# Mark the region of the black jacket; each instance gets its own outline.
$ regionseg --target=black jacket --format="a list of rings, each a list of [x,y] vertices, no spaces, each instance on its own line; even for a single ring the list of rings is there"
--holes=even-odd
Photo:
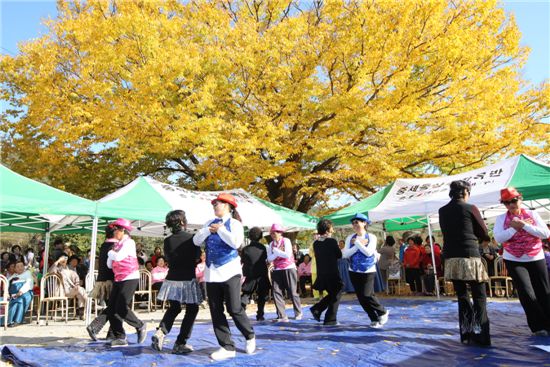
[[[444,244],[442,257],[447,259],[461,257],[467,258],[474,257],[480,257],[478,239],[486,240],[490,240],[487,228],[477,207],[467,203],[463,200],[457,200],[453,199],[446,205],[439,209],[439,217],[441,230],[443,234]]]
[[[241,259],[243,266],[243,275],[247,278],[254,278],[267,277],[268,273],[267,262],[266,264],[267,256],[267,251],[266,247],[260,243],[256,242],[251,242],[249,245],[244,247],[241,253]]]
[[[189,281],[196,278],[195,273],[195,269],[198,259],[200,259],[200,247],[194,245],[193,240],[193,235],[184,231],[180,231],[164,239],[164,254],[168,264],[169,270],[165,280],[182,281]]]
[[[107,263],[108,253],[116,242],[105,242],[101,245],[99,254],[98,265],[98,275],[96,281],[105,281],[109,280],[114,281],[114,275],[113,270],[107,267]]]

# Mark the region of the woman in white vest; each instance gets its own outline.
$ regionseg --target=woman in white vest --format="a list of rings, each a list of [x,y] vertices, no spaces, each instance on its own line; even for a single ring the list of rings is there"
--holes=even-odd
[[[342,251],[343,257],[348,258],[350,263],[349,268],[349,275],[359,302],[364,310],[368,315],[371,321],[370,327],[375,328],[381,328],[388,321],[389,311],[384,308],[379,302],[374,292],[374,283],[377,275],[376,268],[376,263],[378,260],[378,254],[376,250],[377,240],[376,236],[366,231],[371,221],[364,214],[358,213],[351,220],[355,234],[349,235],[346,239],[344,248]]]
[[[243,244],[244,232],[240,216],[236,210],[237,206],[235,198],[227,193],[221,193],[212,202],[214,213],[216,218],[208,221],[202,229],[197,232],[193,239],[194,245],[199,246],[205,243],[206,265],[204,276],[207,288],[208,301],[214,330],[220,348],[211,354],[211,358],[217,361],[235,357],[236,353],[235,344],[231,337],[231,332],[224,311],[224,303],[235,324],[246,340],[245,350],[247,354],[253,354],[256,348],[255,334],[241,302],[241,281],[242,275],[241,262],[237,250]]]

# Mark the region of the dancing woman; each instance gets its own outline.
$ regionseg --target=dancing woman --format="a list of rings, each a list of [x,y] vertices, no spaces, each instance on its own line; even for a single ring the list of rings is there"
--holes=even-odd
[[[238,213],[236,200],[231,194],[221,193],[211,202],[214,210],[215,219],[209,220],[203,228],[197,232],[193,239],[194,245],[199,246],[205,242],[206,259],[205,279],[207,287],[208,302],[215,334],[221,348],[209,355],[212,359],[217,361],[235,357],[236,353],[235,344],[231,337],[231,332],[224,311],[224,303],[235,324],[246,340],[245,351],[249,354],[255,353],[256,345],[255,334],[241,302],[241,283],[242,271],[237,249],[242,245],[244,238],[244,230]]]

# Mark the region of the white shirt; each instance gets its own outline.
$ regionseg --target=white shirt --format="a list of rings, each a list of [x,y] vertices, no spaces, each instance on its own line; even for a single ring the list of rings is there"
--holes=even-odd
[[[231,218],[230,213],[221,218],[223,222],[217,232],[221,239],[229,246],[237,250],[241,247],[244,241],[244,229],[242,225],[238,220]],[[214,264],[205,267],[204,278],[205,282],[213,282],[215,283],[224,282],[237,275],[242,275],[241,261],[239,256],[238,256],[222,266],[215,267]],[[213,220],[209,220],[202,229],[197,232],[193,238],[193,241],[196,246],[201,246],[211,233],[208,228]],[[231,231],[229,231],[225,228],[225,224],[229,219]]]
[[[8,279],[8,284],[15,278],[19,278],[13,282],[15,283],[19,283],[24,282],[24,285],[18,290],[23,294],[33,289],[34,281],[32,275],[30,271],[27,270],[20,274],[15,273],[11,275]]]
[[[365,256],[371,256],[375,255],[379,258],[379,255],[376,249],[377,243],[377,237],[373,234],[367,233],[369,241],[366,247],[357,241],[353,247],[351,247],[351,239],[355,234],[350,235],[346,238],[345,243],[344,249],[342,250],[342,254],[344,258],[349,258],[353,256],[357,251],[361,251]],[[369,267],[364,273],[371,273],[376,272],[376,261],[373,266]],[[349,270],[352,271],[351,266],[351,262],[350,265]],[[359,237],[359,235],[356,236]]]
[[[279,257],[283,258],[288,259],[292,258],[293,254],[292,245],[290,239],[283,237],[284,251],[274,247],[270,243],[267,249],[267,258],[268,262],[272,262]],[[277,268],[273,270],[275,271],[280,270],[293,269],[297,268],[293,260],[291,264],[286,267],[282,268]]]
[[[550,237],[550,231],[540,216],[537,212],[525,209],[531,215],[535,222],[535,225],[527,224],[524,225],[523,229],[530,234],[539,238],[544,239]],[[514,236],[517,232],[514,228],[510,227],[508,229],[504,229],[504,224],[506,216],[506,212],[496,218],[496,220],[493,231],[496,241],[500,243],[506,242]],[[505,260],[521,262],[537,261],[545,258],[543,248],[536,256],[530,256],[524,253],[521,257],[517,257],[511,254],[504,248],[503,257]]]

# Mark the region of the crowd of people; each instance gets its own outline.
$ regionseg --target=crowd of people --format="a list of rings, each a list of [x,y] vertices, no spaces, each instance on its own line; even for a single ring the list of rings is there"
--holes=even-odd
[[[390,313],[375,295],[386,287],[389,279],[404,275],[413,295],[433,294],[439,277],[452,282],[458,301],[460,336],[462,343],[491,346],[489,321],[486,308],[486,282],[494,273],[494,265],[499,257],[503,258],[527,318],[528,326],[535,335],[547,335],[550,331],[550,293],[548,241],[550,230],[535,212],[523,208],[521,194],[513,188],[502,189],[501,202],[508,211],[497,218],[492,239],[478,209],[467,202],[472,188],[467,181],[456,181],[450,184],[450,202],[439,210],[443,247],[431,236],[425,238],[407,231],[397,240],[389,235],[379,249],[376,234],[369,231],[370,219],[359,212],[351,218],[352,233],[339,242],[334,237],[333,222],[324,219],[319,221],[314,242],[305,256],[284,236],[285,228],[277,222],[271,226],[267,246],[262,244],[263,232],[258,226],[248,230],[248,245],[243,247],[244,230],[237,208],[237,200],[224,192],[212,201],[213,218],[193,235],[187,229],[187,220],[184,210],[171,211],[166,217],[166,225],[171,231],[162,248],[156,247],[151,257],[147,257],[141,244],[136,244],[129,234],[133,229],[129,220],[117,219],[105,228],[105,242],[100,246],[95,285],[90,296],[107,306],[86,328],[93,341],[108,322],[107,337],[113,347],[128,345],[124,323],[135,329],[138,343],[145,341],[147,325],[129,308],[138,285],[140,269],[148,269],[158,300],[170,304],[152,338],[152,348],[162,352],[166,335],[170,332],[177,316],[185,309],[179,333],[171,352],[177,354],[192,353],[193,347],[188,343],[200,307],[207,302],[219,349],[211,354],[213,361],[236,357],[236,348],[224,310],[230,315],[246,341],[244,350],[250,354],[256,351],[256,333],[245,311],[252,298],[257,302],[256,321],[265,321],[265,301],[272,295],[277,313],[276,322],[289,322],[285,298],[291,300],[294,320],[302,320],[303,314],[300,296],[317,295],[316,302],[309,310],[313,319],[327,326],[338,325],[338,308],[343,292],[352,292],[371,321],[370,328],[381,328],[388,322]],[[38,267],[43,260],[30,248],[23,253],[20,246],[16,245],[1,255],[1,271],[8,279],[10,299],[8,322],[11,327],[20,324],[32,298]],[[76,299],[78,314],[82,315],[88,295],[84,291],[87,265],[70,246],[57,239],[48,273],[58,274],[62,278],[64,295]]]

